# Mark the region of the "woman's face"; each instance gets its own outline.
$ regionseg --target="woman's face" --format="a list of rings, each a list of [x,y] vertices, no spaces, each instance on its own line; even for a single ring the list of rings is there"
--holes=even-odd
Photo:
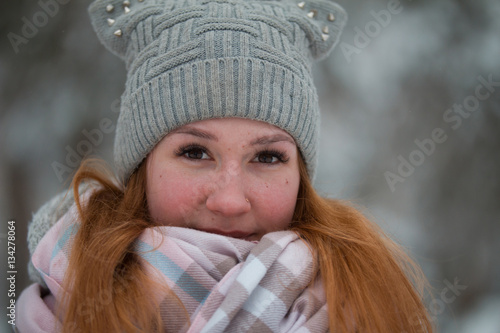
[[[298,192],[299,184],[298,152],[293,138],[283,130],[266,123],[252,120],[236,118],[223,118],[206,120],[188,124],[171,132],[156,146],[147,159],[147,196],[149,212],[153,220],[163,225],[185,227],[252,241],[258,240],[268,232],[286,229],[292,220]]]

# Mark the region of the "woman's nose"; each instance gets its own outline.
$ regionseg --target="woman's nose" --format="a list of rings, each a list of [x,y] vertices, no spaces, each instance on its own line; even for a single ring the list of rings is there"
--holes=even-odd
[[[224,216],[231,217],[239,216],[249,212],[251,207],[250,202],[246,195],[246,185],[240,170],[233,166],[221,171],[221,175],[214,180],[213,184],[211,184],[211,190],[206,201],[206,207],[213,212]]]

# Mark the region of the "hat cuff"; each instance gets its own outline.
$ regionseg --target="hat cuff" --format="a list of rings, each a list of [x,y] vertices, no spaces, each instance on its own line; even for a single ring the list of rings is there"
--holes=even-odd
[[[228,57],[187,63],[155,76],[134,89],[129,77],[126,91],[122,97],[122,103],[115,141],[115,160],[118,176],[126,182],[135,169],[160,140],[172,130],[185,124],[206,119],[236,117],[264,121],[285,130],[294,138],[307,166],[309,177],[313,178],[316,165],[316,148],[318,143],[319,121],[319,110],[317,94],[310,76],[261,59],[238,57]]]

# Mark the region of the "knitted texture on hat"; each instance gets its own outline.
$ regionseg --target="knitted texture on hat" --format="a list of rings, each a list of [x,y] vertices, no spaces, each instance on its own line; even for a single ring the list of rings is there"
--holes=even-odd
[[[212,118],[237,117],[263,121],[283,129],[294,138],[307,166],[310,177],[314,175],[319,134],[319,110],[317,94],[311,76],[312,60],[324,58],[337,42],[348,17],[344,10],[335,3],[327,0],[298,1],[190,0],[135,0],[127,1],[109,0],[105,1],[97,0],[89,8],[92,23],[101,41],[108,49],[126,62],[128,72],[125,90],[121,100],[121,109],[116,130],[114,154],[118,175],[126,180],[158,142],[173,129],[191,122]]]

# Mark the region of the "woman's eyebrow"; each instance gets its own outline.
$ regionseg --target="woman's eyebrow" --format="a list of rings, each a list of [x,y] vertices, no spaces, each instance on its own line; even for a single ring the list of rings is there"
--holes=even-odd
[[[195,136],[203,139],[212,140],[217,142],[218,138],[214,135],[212,134],[199,129],[188,127],[181,127],[170,132],[170,134],[187,134]]]
[[[278,133],[273,135],[267,135],[263,136],[251,141],[250,145],[254,146],[255,145],[263,145],[286,141],[295,145],[297,144],[295,142],[290,136]],[[200,138],[209,140],[218,141],[217,137],[211,133],[198,129],[185,126],[174,130],[169,133],[169,135],[176,134],[186,134],[195,136]]]
[[[292,143],[294,145],[296,145],[295,141],[289,136],[288,135],[280,134],[275,134],[273,135],[263,136],[254,140],[249,144],[252,145],[264,145],[284,141]]]

